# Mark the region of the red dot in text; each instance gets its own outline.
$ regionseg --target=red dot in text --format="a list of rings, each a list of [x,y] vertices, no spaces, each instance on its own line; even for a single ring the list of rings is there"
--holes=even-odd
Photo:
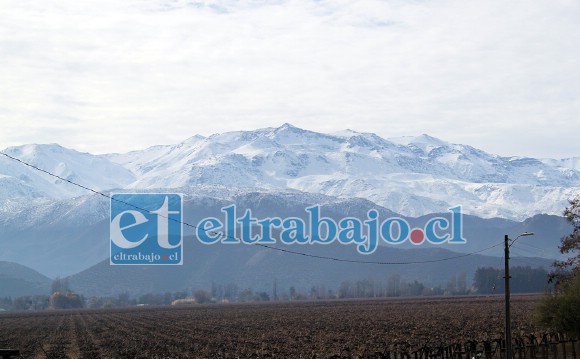
[[[424,240],[424,233],[422,229],[416,228],[417,229],[413,229],[410,234],[410,241],[414,244],[421,244]]]

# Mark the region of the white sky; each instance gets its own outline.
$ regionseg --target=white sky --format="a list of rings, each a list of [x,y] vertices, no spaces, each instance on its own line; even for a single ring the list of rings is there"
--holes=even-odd
[[[314,131],[332,132],[348,128],[389,137],[426,133],[454,143],[469,144],[495,154],[558,158],[580,156],[580,2],[576,0],[476,0],[335,0],[215,0],[187,1],[151,0],[147,1],[91,0],[0,0],[0,148],[28,143],[55,143],[91,153],[123,152],[159,144],[176,143],[194,135],[279,126],[285,122]]]

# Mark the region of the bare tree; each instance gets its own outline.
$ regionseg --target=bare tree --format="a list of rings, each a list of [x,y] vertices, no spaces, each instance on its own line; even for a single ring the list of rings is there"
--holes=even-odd
[[[579,274],[580,274],[580,197],[569,201],[570,202],[570,206],[566,208],[563,214],[572,225],[573,229],[572,233],[562,238],[559,248],[562,254],[574,254],[567,259],[562,261],[555,261],[553,265],[555,269],[550,275],[549,280],[558,284],[570,280]]]

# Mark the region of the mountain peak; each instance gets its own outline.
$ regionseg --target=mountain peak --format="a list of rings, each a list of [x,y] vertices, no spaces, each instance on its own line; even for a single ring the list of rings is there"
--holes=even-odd
[[[414,143],[415,142],[424,143],[442,145],[448,145],[448,142],[442,140],[438,138],[431,136],[427,134],[422,134],[419,136],[415,137]]]
[[[321,133],[316,132],[303,129],[295,126],[289,123],[285,123],[279,127],[272,130],[269,136],[272,139],[281,144],[290,145],[306,145],[306,142],[312,141],[316,139],[316,141],[327,139],[327,138],[332,136]]]
[[[310,132],[308,131],[300,128],[293,125],[289,123],[285,123],[274,130],[275,133],[279,133],[288,132],[302,134],[300,133]]]
[[[195,136],[175,145],[154,146],[148,149],[122,154],[95,156],[74,151],[58,145],[28,145],[12,148],[13,156],[65,178],[98,190],[115,188],[137,190],[147,189],[182,190],[186,191],[194,186],[223,186],[243,193],[248,187],[270,191],[298,191],[347,198],[364,198],[401,214],[416,215],[444,211],[460,203],[467,213],[488,217],[521,218],[541,212],[558,213],[580,188],[580,174],[577,160],[552,160],[522,159],[494,156],[466,145],[452,144],[429,135],[385,139],[375,134],[350,130],[327,134],[302,129],[285,122],[282,126],[215,134],[208,137]],[[5,158],[0,158],[0,199],[41,197],[60,199],[86,194],[81,189],[61,182]]]
[[[423,134],[418,136],[404,136],[400,137],[390,138],[388,140],[394,143],[405,146],[414,145],[418,147],[423,148],[430,146],[435,147],[449,146],[449,143],[438,138],[431,136],[427,134]]]
[[[207,139],[207,137],[197,134],[189,138],[182,142],[183,143],[193,143]]]
[[[362,134],[358,132],[351,129],[344,129],[346,130],[336,131],[331,133],[331,135],[339,137],[346,137],[346,138],[359,135]]]
[[[278,128],[280,129],[295,129],[299,128],[295,126],[290,123],[287,122],[285,123]]]
[[[54,143],[49,144],[28,144],[17,146],[9,147],[4,151],[10,154],[22,156],[33,156],[40,152],[45,152],[62,153],[66,151],[71,151],[78,152],[64,147],[58,144]]]

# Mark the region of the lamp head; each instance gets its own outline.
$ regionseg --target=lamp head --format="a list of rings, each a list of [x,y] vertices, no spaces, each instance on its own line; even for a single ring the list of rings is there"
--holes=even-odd
[[[509,239],[511,242],[509,246],[513,245],[515,241],[521,237],[526,236],[531,236],[535,234],[532,232],[526,232],[528,231],[524,232],[519,235],[514,239],[513,240]]]

